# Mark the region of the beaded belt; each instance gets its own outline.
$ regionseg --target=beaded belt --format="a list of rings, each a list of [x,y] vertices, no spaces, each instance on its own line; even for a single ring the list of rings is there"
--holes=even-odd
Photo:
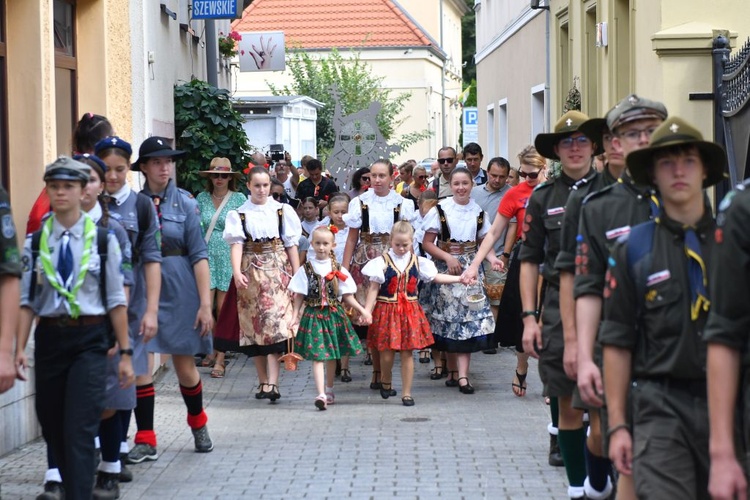
[[[362,233],[360,236],[361,243],[362,242],[369,245],[376,245],[389,244],[390,234],[386,233]]]
[[[105,322],[108,317],[103,315],[99,316],[89,315],[84,315],[74,319],[69,316],[43,317],[39,319],[38,325],[41,326],[65,328],[70,327],[77,327],[97,325]]]
[[[244,246],[245,251],[247,251],[258,254],[274,252],[283,247],[282,240],[278,238],[274,238],[266,241],[260,240],[255,240],[247,241]]]
[[[448,242],[440,241],[439,244],[440,249],[449,253],[452,255],[461,255],[465,254],[469,252],[476,252],[477,247],[476,242],[471,241],[469,242]]]

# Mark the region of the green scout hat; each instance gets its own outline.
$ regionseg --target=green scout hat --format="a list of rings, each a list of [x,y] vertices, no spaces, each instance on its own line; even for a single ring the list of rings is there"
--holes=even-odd
[[[701,153],[707,172],[707,176],[703,183],[704,188],[709,187],[725,179],[724,169],[727,162],[727,157],[722,147],[715,143],[703,140],[701,132],[679,117],[671,117],[663,122],[652,134],[648,147],[629,153],[625,160],[631,176],[636,183],[646,185],[654,185],[650,176],[650,168],[653,164],[654,153],[669,147],[679,145],[694,145]]]
[[[66,156],[61,156],[53,162],[45,167],[44,181],[55,180],[66,180],[82,182],[88,182],[90,178],[91,167],[83,163]]]
[[[613,131],[620,126],[631,121],[647,119],[666,119],[668,115],[667,110],[663,103],[647,99],[631,94],[620,101],[606,116],[606,123],[610,131]]]
[[[554,149],[555,145],[561,140],[579,131],[582,124],[589,120],[588,116],[578,111],[572,110],[565,113],[554,126],[554,132],[537,134],[534,143],[538,153],[546,158],[554,160],[560,160]],[[602,154],[601,145],[597,143],[595,154]]]

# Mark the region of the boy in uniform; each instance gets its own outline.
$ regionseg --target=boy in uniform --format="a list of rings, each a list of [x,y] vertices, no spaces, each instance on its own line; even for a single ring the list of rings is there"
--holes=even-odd
[[[35,332],[36,388],[36,410],[44,436],[62,476],[66,499],[91,499],[93,486],[92,473],[95,464],[94,443],[104,405],[106,363],[108,350],[112,347],[112,330],[119,346],[121,358],[118,369],[122,386],[128,386],[134,380],[129,339],[120,247],[115,235],[97,227],[91,218],[81,211],[81,197],[90,175],[90,166],[66,157],[60,157],[46,168],[44,178],[54,214],[43,224],[39,236],[29,235],[25,244],[16,358],[20,377],[25,380],[25,372],[28,362],[24,352],[34,317],[39,318]],[[106,255],[102,255],[100,241],[106,237]],[[38,238],[38,249],[32,242]]]
[[[539,359],[539,372],[547,394],[553,400],[551,405],[553,425],[558,416],[558,441],[569,481],[568,495],[572,498],[584,497],[583,485],[586,476],[583,445],[585,437],[581,411],[572,407],[572,398],[575,382],[566,375],[563,364],[564,351],[563,330],[560,312],[560,276],[555,264],[561,245],[560,235],[567,202],[571,192],[592,182],[599,175],[592,166],[595,144],[578,129],[588,118],[585,114],[570,110],[557,121],[553,133],[536,135],[535,148],[544,157],[561,161],[563,173],[556,179],[545,183],[536,188],[529,199],[523,223],[523,245],[519,254],[521,264],[520,283],[524,328],[523,341],[524,351]],[[547,287],[542,312],[543,331],[537,321],[537,291],[540,264]],[[557,416],[554,402],[557,398]]]
[[[712,260],[714,221],[702,191],[722,180],[726,157],[721,146],[704,141],[699,131],[681,119],[674,117],[666,120],[654,131],[648,148],[630,153],[626,159],[630,174],[637,183],[655,185],[661,196],[662,208],[656,219],[634,227],[616,243],[609,258],[605,290],[604,320],[600,333],[604,359],[603,370],[609,420],[609,454],[620,474],[633,475],[637,498],[708,498],[708,416],[705,369],[705,350],[702,335],[711,302],[706,267]],[[625,417],[629,389],[631,394],[632,428]]]

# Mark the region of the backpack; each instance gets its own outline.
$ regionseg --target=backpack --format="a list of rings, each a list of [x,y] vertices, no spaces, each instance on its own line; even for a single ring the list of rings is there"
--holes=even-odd
[[[151,217],[152,201],[144,194],[139,191],[136,195],[136,207],[138,226],[138,233],[135,244],[132,249],[132,262],[134,266],[139,259],[140,253],[140,248],[146,228],[148,228],[152,222]]]
[[[100,279],[100,292],[103,306],[107,309],[106,269],[108,240],[107,239],[109,231],[107,228],[97,227],[97,250],[100,257],[101,276]],[[31,261],[31,278],[28,299],[30,303],[33,302],[37,285],[36,281],[37,277],[36,268],[36,262],[39,252],[39,248],[42,230],[38,230],[32,234],[31,245],[32,258]]]

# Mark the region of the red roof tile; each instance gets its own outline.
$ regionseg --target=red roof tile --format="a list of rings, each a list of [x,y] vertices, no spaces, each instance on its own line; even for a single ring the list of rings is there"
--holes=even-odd
[[[232,29],[242,32],[247,31],[285,31],[287,46],[298,45],[306,49],[349,48],[364,47],[407,47],[430,46],[431,41],[420,28],[405,15],[403,11],[390,0],[255,0],[243,13],[242,18],[232,23]]]

